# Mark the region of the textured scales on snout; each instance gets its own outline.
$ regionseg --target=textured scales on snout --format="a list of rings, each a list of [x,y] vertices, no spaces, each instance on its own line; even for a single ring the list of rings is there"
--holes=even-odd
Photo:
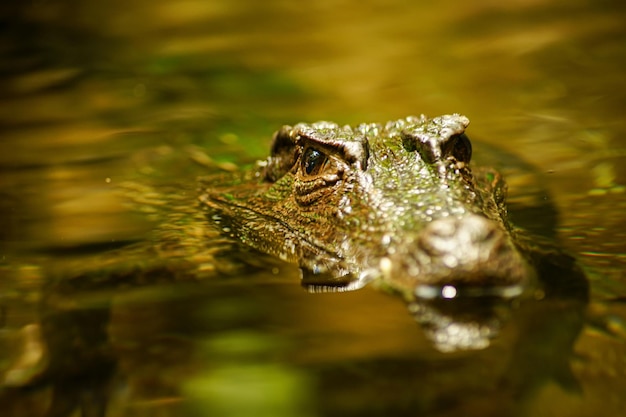
[[[250,170],[233,176],[205,181],[200,198],[211,219],[244,244],[285,261],[299,265],[303,271],[303,284],[313,290],[340,290],[355,289],[372,282],[401,293],[408,298],[447,296],[454,294],[513,296],[520,294],[532,282],[534,274],[523,251],[519,250],[512,236],[505,205],[506,186],[500,175],[492,169],[471,167],[472,145],[464,132],[470,121],[460,114],[433,117],[409,117],[384,124],[372,123],[355,126],[342,126],[329,122],[284,126],[275,133],[269,157]]]

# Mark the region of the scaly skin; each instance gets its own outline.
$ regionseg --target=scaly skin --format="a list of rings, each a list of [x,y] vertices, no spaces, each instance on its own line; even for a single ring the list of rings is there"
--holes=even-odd
[[[245,244],[288,262],[298,264],[304,271],[303,284],[318,290],[354,289],[373,281],[409,297],[433,297],[447,291],[509,296],[520,294],[533,280],[534,273],[527,263],[528,256],[516,246],[507,220],[505,202],[506,185],[497,172],[487,169],[470,169],[471,145],[464,133],[469,121],[466,117],[455,114],[428,119],[424,116],[407,118],[382,124],[363,124],[353,127],[326,122],[285,126],[276,133],[269,158],[258,163],[255,169],[230,178],[210,179],[199,198],[209,211],[209,217],[219,223],[222,228]]]

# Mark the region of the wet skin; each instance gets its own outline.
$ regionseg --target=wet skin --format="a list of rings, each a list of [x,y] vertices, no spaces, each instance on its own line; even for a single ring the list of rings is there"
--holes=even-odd
[[[247,245],[288,262],[298,264],[303,270],[303,285],[315,290],[341,290],[358,288],[370,282],[400,293],[408,299],[446,297],[463,294],[511,297],[521,294],[535,283],[534,250],[523,244],[508,220],[505,202],[506,186],[500,175],[493,169],[470,167],[472,146],[464,131],[470,122],[466,117],[454,114],[431,118],[411,117],[382,124],[363,124],[353,127],[324,122],[283,127],[275,134],[269,157],[252,170],[233,177],[212,178],[205,183],[200,199],[209,212],[209,217],[225,231]]]

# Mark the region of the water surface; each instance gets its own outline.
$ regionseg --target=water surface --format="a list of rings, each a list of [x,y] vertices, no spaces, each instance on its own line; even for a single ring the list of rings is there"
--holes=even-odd
[[[417,5],[405,1],[326,2],[301,7],[288,2],[117,1],[95,2],[59,1],[0,7],[0,171],[0,369],[4,377],[0,400],[4,416],[64,416],[105,411],[107,416],[274,416],[501,415],[618,416],[626,409],[626,307],[626,219],[626,144],[624,68],[626,61],[625,7],[619,2],[520,0],[504,3],[482,1],[460,6],[451,0]],[[298,269],[229,246],[203,219],[196,206],[196,177],[245,165],[265,156],[273,132],[283,124],[324,119],[345,123],[388,120],[423,113],[433,116],[454,111],[468,115],[476,156],[508,173],[513,217],[542,234],[557,236],[585,269],[592,289],[589,304],[521,306],[486,350],[446,353],[437,351],[400,300],[372,289],[342,294],[308,294],[300,288]]]

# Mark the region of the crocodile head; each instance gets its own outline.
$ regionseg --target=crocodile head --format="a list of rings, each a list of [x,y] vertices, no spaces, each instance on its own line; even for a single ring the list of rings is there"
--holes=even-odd
[[[506,186],[498,173],[489,169],[470,169],[471,144],[464,132],[469,122],[466,117],[455,114],[430,119],[424,116],[407,118],[382,124],[363,124],[353,127],[324,122],[283,127],[275,134],[269,158],[258,163],[256,168],[228,180],[224,178],[205,183],[200,199],[210,212],[209,216],[227,232],[245,244],[260,251],[299,265],[303,271],[303,284],[314,290],[337,290],[358,288],[372,281],[412,298],[454,297],[460,294],[515,296],[523,291],[534,275],[525,258],[516,246],[506,216],[505,200]]]

